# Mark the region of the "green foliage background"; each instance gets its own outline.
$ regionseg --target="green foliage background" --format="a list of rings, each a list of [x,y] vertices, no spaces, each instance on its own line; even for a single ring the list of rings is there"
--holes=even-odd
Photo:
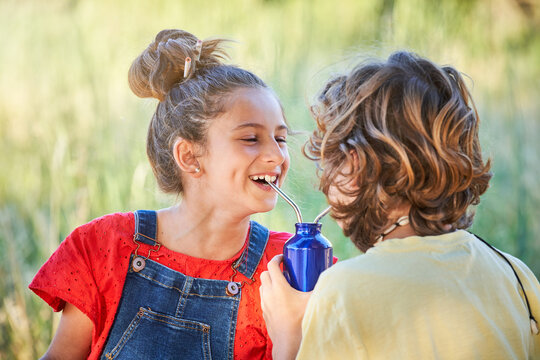
[[[521,258],[540,275],[540,191],[539,143],[540,117],[540,5],[530,0],[346,0],[335,2],[323,0],[135,1],[1,0],[0,11],[0,359],[34,359],[44,352],[50,341],[58,319],[49,308],[26,288],[34,273],[73,228],[105,213],[168,206],[176,200],[159,193],[145,156],[145,132],[156,102],[136,98],[127,87],[127,70],[132,60],[148,45],[159,30],[166,28],[183,28],[202,38],[221,35],[239,41],[231,47],[231,61],[260,75],[278,92],[293,130],[312,130],[314,126],[306,106],[328,75],[348,68],[360,56],[384,56],[397,49],[410,49],[443,64],[452,64],[472,78],[470,85],[482,119],[481,138],[485,154],[494,160],[492,186],[479,206],[473,230],[503,250]],[[307,136],[299,135],[289,142],[293,165],[285,190],[297,200],[307,219],[311,219],[326,206],[323,197],[317,192],[314,167],[300,155],[299,148]],[[256,219],[277,230],[293,231],[294,214],[282,201],[271,214],[256,215]],[[330,218],[324,220],[324,234],[333,241],[336,254],[342,259],[358,254]]]

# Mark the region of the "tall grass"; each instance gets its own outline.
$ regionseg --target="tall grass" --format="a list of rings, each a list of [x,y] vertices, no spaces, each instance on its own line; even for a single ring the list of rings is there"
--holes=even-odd
[[[482,141],[485,154],[493,158],[495,176],[490,189],[479,206],[473,230],[504,250],[520,257],[539,275],[540,271],[540,196],[539,135],[540,93],[539,5],[526,6],[528,1],[398,0],[362,1],[286,0],[177,1],[135,2],[124,0],[67,1],[5,0],[0,3],[0,31],[2,35],[0,93],[0,359],[36,359],[49,345],[57,319],[45,305],[25,288],[39,267],[73,228],[105,213],[168,206],[176,199],[159,194],[144,154],[146,128],[156,102],[137,99],[127,87],[126,74],[130,63],[162,28],[184,28],[203,38],[216,35],[226,36],[239,41],[231,47],[232,62],[252,70],[268,81],[281,97],[289,120],[295,130],[313,130],[306,104],[329,74],[348,68],[358,54],[381,57],[396,49],[409,48],[438,62],[452,64],[473,78],[472,90],[482,117]],[[323,196],[316,192],[314,167],[300,156],[299,149],[306,136],[298,136],[289,142],[293,163],[286,190],[297,199],[307,219],[314,217],[324,206]],[[270,214],[256,215],[257,219],[274,229],[292,231],[290,207],[282,203]],[[325,234],[333,240],[337,255],[343,259],[358,253],[329,218],[324,221]]]

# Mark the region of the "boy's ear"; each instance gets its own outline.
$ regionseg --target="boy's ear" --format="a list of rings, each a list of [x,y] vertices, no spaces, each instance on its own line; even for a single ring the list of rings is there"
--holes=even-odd
[[[199,162],[196,155],[196,145],[189,141],[179,137],[175,142],[173,146],[173,153],[175,161],[178,166],[182,172],[187,173],[194,177],[200,176],[201,170]]]

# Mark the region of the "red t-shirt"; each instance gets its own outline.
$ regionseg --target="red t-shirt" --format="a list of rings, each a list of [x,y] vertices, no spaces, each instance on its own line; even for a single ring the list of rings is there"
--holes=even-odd
[[[137,245],[133,242],[134,228],[134,213],[117,213],[98,218],[76,229],[61,243],[59,247],[37,273],[29,287],[56,311],[62,310],[67,302],[74,305],[91,319],[94,325],[91,352],[88,359],[98,359],[101,353],[114,320],[122,292],[129,265],[129,258]],[[268,243],[254,276],[257,282],[243,287],[238,312],[234,354],[237,359],[271,359],[271,342],[267,333],[260,306],[260,297],[258,289],[260,285],[260,274],[267,269],[267,263],[276,255],[282,253],[284,242],[292,235],[288,233],[270,232]],[[192,257],[162,247],[157,253],[152,253],[151,259],[174,270],[191,277],[221,280],[229,280],[233,272],[231,267],[234,260],[238,259],[244,249],[228,260],[209,260]],[[146,255],[151,246],[142,243],[137,254]],[[238,282],[248,279],[239,272],[233,279]]]

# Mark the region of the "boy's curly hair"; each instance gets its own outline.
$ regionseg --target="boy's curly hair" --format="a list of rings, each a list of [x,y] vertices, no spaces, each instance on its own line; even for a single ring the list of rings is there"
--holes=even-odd
[[[402,51],[394,53],[385,61],[374,61],[358,65],[349,74],[333,78],[325,86],[311,110],[318,127],[304,146],[304,155],[320,163],[320,188],[327,196],[331,187],[351,197],[351,201],[343,202],[329,198],[333,217],[342,221],[345,235],[350,237],[360,250],[365,251],[374,245],[375,240],[394,219],[389,218],[390,211],[406,203],[410,205],[410,224],[418,235],[437,235],[448,231],[447,225],[451,225],[451,230],[467,228],[471,225],[474,214],[468,208],[479,203],[479,198],[487,189],[491,177],[490,160],[483,162],[478,136],[478,114],[460,73],[451,66],[441,67],[413,53]],[[337,179],[340,175],[353,180],[352,187]]]

